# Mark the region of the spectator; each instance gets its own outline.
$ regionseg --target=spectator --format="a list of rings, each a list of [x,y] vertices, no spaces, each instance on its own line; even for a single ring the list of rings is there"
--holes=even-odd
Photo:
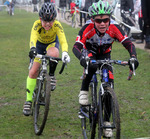
[[[50,2],[55,4],[55,0],[50,0],[52,1]]]
[[[129,25],[130,26],[134,26],[134,25],[125,14],[129,14],[131,17],[133,10],[134,12],[134,7],[133,0],[121,0],[120,3],[121,1],[120,5],[121,3],[121,15],[123,22]],[[134,41],[136,40],[131,37],[133,36],[130,36],[130,40],[133,41]],[[130,29],[126,27],[126,31],[129,32],[130,30]]]
[[[61,17],[64,18],[64,15],[63,17],[66,6],[66,0],[60,0],[59,2],[59,6],[61,9]]]
[[[144,39],[143,30],[143,19],[141,7],[141,0],[135,0],[134,3],[134,12],[133,10],[132,15],[134,15],[138,14],[138,18],[139,16],[138,20],[140,29],[142,32],[140,35],[140,40],[135,42],[138,43],[143,43]]]
[[[70,3],[71,5],[72,0],[68,0],[69,10],[70,8]]]
[[[4,5],[7,5],[7,8],[6,10],[9,14],[9,6],[10,2],[7,0],[4,2]]]
[[[73,0],[70,4],[71,15],[72,14],[75,12],[75,7],[76,5],[74,1]]]
[[[50,0],[44,0],[44,3],[52,1]]]
[[[37,0],[32,0],[33,8],[33,12],[38,12],[38,11],[37,2],[38,4]]]
[[[85,0],[85,4],[86,2],[85,7],[85,11],[88,12],[88,9],[92,4],[95,0]],[[87,13],[86,15],[86,19],[84,20],[90,19],[89,15]],[[97,0],[97,2],[98,2],[98,1]]]
[[[119,1],[121,2],[121,10],[127,11],[128,12],[133,12],[134,10],[133,0],[123,0]]]
[[[83,0],[81,2],[81,8],[80,9],[82,12],[80,12],[80,25],[78,26],[82,27],[82,19],[84,16],[84,21],[86,24],[86,15],[87,14],[83,13],[84,12],[85,12],[85,2],[87,1]]]
[[[141,4],[143,17],[144,23],[143,32],[145,36],[145,40],[146,44],[145,43],[145,48],[150,49],[150,0],[141,0]]]

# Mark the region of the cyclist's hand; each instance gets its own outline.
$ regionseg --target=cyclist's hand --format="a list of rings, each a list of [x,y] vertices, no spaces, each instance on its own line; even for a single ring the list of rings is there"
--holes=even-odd
[[[87,65],[86,60],[84,56],[83,55],[80,59],[80,65],[84,67],[86,70]]]
[[[65,64],[65,62],[69,63],[70,61],[70,57],[67,52],[63,51],[65,52],[62,52],[62,60]]]
[[[100,66],[97,64],[96,65],[96,60],[91,58],[90,59],[89,69],[90,68],[94,69],[92,70],[98,70],[96,69]]]
[[[133,70],[132,64],[134,64],[134,66],[135,70],[136,70],[139,64],[138,60],[137,59],[132,57],[133,58],[130,58],[128,62],[130,70],[134,71]]]
[[[35,47],[31,47],[29,54],[29,56],[32,60],[33,57],[34,59],[37,54],[36,48]]]

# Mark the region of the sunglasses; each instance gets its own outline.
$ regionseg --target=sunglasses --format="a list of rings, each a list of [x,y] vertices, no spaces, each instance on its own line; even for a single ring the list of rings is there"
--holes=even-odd
[[[110,19],[108,18],[104,18],[106,19],[94,19],[95,22],[100,24],[100,23],[104,22],[102,23],[106,23],[110,21]]]

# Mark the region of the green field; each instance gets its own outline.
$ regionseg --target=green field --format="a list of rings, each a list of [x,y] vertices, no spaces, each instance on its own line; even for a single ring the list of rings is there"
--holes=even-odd
[[[0,139],[26,139],[35,138],[40,139],[44,138],[57,139],[82,139],[80,120],[78,117],[78,111],[79,107],[78,100],[78,95],[81,84],[80,75],[81,77],[83,69],[80,65],[79,62],[72,52],[72,48],[79,30],[62,23],[69,46],[69,52],[71,59],[71,61],[61,76],[58,74],[61,64],[59,64],[56,72],[57,84],[56,91],[52,92],[50,109],[48,119],[43,134],[39,137],[34,134],[33,121],[33,116],[25,117],[22,113],[23,106],[26,96],[25,90],[26,88],[26,79],[28,74],[29,56],[28,58],[30,33],[33,22],[38,18],[38,14],[34,13],[29,13],[25,11],[17,10],[16,11],[14,16],[10,16],[5,12],[0,12]],[[140,65],[136,72],[136,76],[133,77],[131,81],[127,80],[129,69],[128,67],[116,66],[114,67],[115,85],[115,91],[117,95],[120,107],[122,139],[129,139],[150,136],[150,66],[150,54],[143,50],[137,49],[138,58]],[[129,53],[117,42],[113,44],[112,59],[129,60]]]

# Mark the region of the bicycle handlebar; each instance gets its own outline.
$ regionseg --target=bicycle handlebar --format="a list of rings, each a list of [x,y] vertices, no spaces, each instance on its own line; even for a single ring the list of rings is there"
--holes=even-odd
[[[128,62],[128,61],[114,60],[109,60],[105,59],[107,60],[90,60],[90,63],[99,65],[102,64],[110,64],[114,63],[115,64],[124,66],[129,65]]]
[[[49,59],[53,61],[57,61],[55,62],[60,61],[61,61],[61,58],[53,57],[46,55],[37,54],[36,57],[36,58],[45,59],[43,58],[48,59]]]
[[[90,63],[93,64],[99,65],[104,64],[109,64],[107,65],[111,64],[115,64],[124,66],[129,65],[128,61],[116,60],[111,60],[107,59],[101,60],[90,60],[90,59],[87,55],[86,59],[87,67],[85,70],[85,73],[88,74],[88,67]],[[130,80],[132,76],[133,73],[135,76],[135,69],[134,62],[131,58],[131,63],[133,71],[131,70],[130,69],[129,75],[127,79]]]
[[[62,61],[62,59],[57,57],[53,57],[46,55],[44,55],[38,54],[34,57],[42,59],[47,59],[48,61],[48,59],[57,63],[59,62],[57,61]],[[63,62],[63,63],[59,72],[60,75],[63,71],[65,66],[66,66],[66,62]],[[30,70],[33,64],[34,59],[31,59],[30,66],[29,64],[29,68]]]

